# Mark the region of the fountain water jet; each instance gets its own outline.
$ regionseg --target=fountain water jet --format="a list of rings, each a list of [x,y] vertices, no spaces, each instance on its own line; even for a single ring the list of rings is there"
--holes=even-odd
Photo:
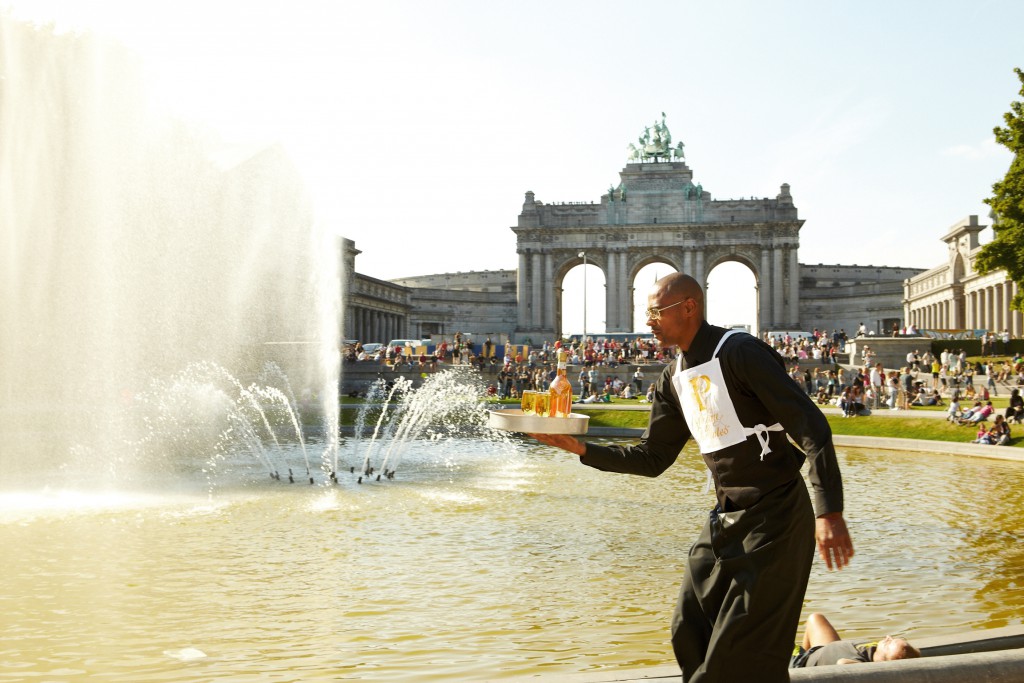
[[[281,146],[231,150],[151,108],[139,59],[125,48],[90,33],[63,33],[0,16],[0,267],[0,431],[4,436],[0,467],[16,485],[34,478],[40,469],[73,468],[86,453],[91,471],[146,469],[138,454],[149,427],[133,417],[152,378],[170,377],[196,361],[212,362],[249,384],[269,359],[295,384],[320,396],[323,403],[316,411],[325,423],[324,463],[337,462],[337,390],[340,289],[338,239],[316,222],[300,176]],[[288,402],[269,394],[253,400]]]

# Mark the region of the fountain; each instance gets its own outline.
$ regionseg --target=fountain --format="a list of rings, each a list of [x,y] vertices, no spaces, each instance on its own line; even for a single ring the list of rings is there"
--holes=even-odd
[[[340,286],[337,239],[316,222],[300,176],[282,148],[274,146],[231,156],[195,131],[152,110],[133,54],[90,33],[61,33],[0,17],[4,46],[0,92],[0,147],[2,287],[0,306],[0,433],[5,434],[0,466],[5,473],[28,475],[43,463],[50,472],[73,467],[76,456],[95,471],[116,468],[124,475],[136,465],[147,471],[161,456],[148,423],[135,419],[140,398],[184,380],[178,373],[198,363],[217,364],[225,377],[236,377],[237,391],[253,410],[258,405],[290,406],[293,431],[301,440],[290,383],[325,400],[313,410],[325,434],[335,433]],[[326,461],[336,461],[336,439],[326,440]],[[269,367],[277,368],[263,385],[252,384]],[[275,433],[262,425],[263,438]]]

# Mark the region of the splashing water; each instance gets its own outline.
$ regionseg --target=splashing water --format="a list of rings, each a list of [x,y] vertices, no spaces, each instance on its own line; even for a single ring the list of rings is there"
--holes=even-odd
[[[467,437],[475,440],[508,443],[508,434],[492,431],[486,426],[487,414],[484,408],[484,384],[476,371],[469,368],[453,368],[429,376],[420,387],[413,389],[409,381],[401,379],[388,386],[380,380],[371,388],[355,422],[356,427],[352,451],[363,454],[359,470],[363,477],[379,471],[383,477],[392,478],[409,450],[424,443],[439,450],[444,443]],[[361,439],[367,420],[373,416],[374,411],[376,415],[372,432],[364,447]],[[379,465],[374,466],[374,458],[379,458]]]

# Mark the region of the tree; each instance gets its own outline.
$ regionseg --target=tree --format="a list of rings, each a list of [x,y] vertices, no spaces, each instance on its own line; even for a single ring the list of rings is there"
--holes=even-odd
[[[983,201],[992,208],[994,239],[982,247],[975,261],[976,269],[983,274],[1003,268],[1020,289],[1010,304],[1012,309],[1024,312],[1024,236],[1024,101],[1011,102],[1011,111],[1004,114],[1005,127],[995,127],[994,132],[996,141],[1009,149],[1014,157],[1004,178],[993,185],[993,196]],[[1016,67],[1015,72],[1022,84],[1020,95],[1024,98],[1024,71]]]

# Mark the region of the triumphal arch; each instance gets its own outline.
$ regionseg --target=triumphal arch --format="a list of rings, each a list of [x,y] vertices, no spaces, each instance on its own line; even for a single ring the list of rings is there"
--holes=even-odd
[[[543,203],[528,191],[514,231],[517,236],[517,315],[516,338],[551,338],[560,334],[562,280],[570,269],[585,262],[600,267],[606,278],[606,332],[633,332],[633,282],[640,268],[657,261],[689,274],[706,287],[708,272],[725,261],[738,261],[754,273],[757,290],[757,325],[759,330],[799,329],[799,232],[802,225],[787,184],[783,184],[777,197],[717,200],[698,183],[685,160],[681,141],[674,146],[664,117],[645,129],[636,144],[629,144],[629,158],[617,186],[611,186],[598,203]]]

